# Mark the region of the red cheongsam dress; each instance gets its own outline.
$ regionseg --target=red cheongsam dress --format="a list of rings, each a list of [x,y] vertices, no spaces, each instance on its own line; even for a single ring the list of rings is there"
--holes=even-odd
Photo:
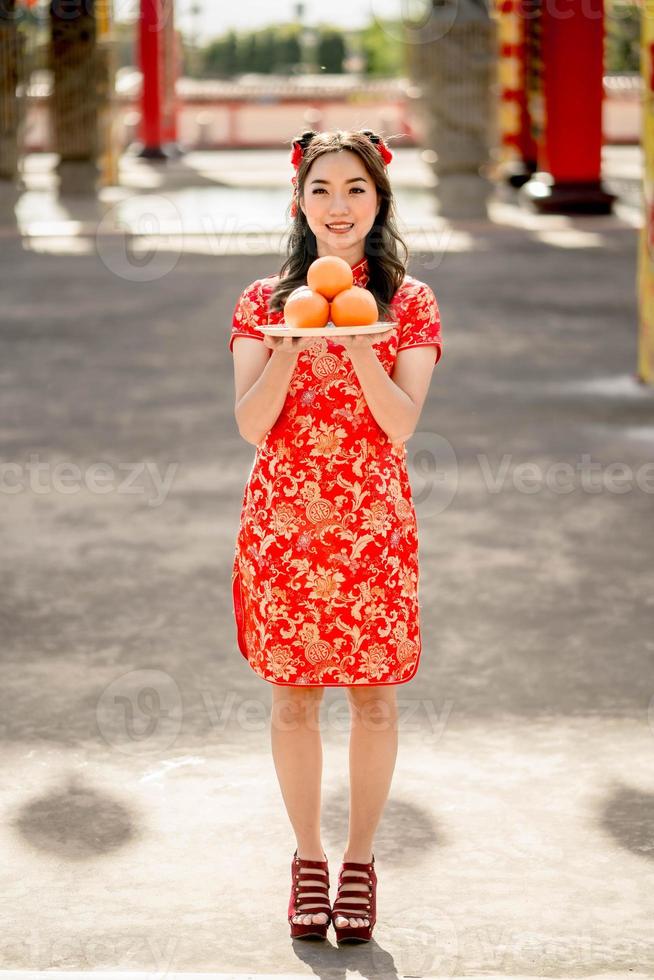
[[[254,462],[245,487],[232,573],[232,592],[238,647],[256,674],[274,684],[330,687],[399,684],[409,681],[417,670],[421,648],[418,590],[419,573],[417,524],[406,462],[406,445],[392,442],[373,417],[345,348],[335,339],[317,336],[313,345],[299,353],[284,405],[275,423],[256,448]],[[428,285],[408,275],[392,300],[391,319],[398,325],[373,346],[386,372],[391,374],[398,350],[433,344],[436,363],[441,357],[440,316],[435,295]],[[283,323],[283,310],[269,314],[267,305],[278,276],[255,280],[241,293],[234,311],[229,350],[238,335],[264,341],[258,325]],[[367,257],[353,266],[355,285],[368,285]]]

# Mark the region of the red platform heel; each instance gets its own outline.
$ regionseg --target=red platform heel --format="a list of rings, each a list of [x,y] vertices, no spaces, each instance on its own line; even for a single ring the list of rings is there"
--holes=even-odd
[[[288,910],[288,918],[291,938],[317,938],[326,939],[327,933],[331,919],[331,907],[329,897],[329,881],[328,860],[318,861],[298,858],[296,848],[291,865],[292,887]],[[301,923],[292,921],[294,914],[318,914],[327,913],[326,923]]]
[[[372,933],[376,920],[376,896],[377,878],[374,866],[374,853],[370,863],[343,862],[339,873],[338,890],[332,910],[332,915],[337,941],[368,942],[372,937]],[[368,920],[369,926],[336,926],[335,922],[337,915],[348,919],[354,917]],[[343,889],[344,884],[358,886],[356,888]]]

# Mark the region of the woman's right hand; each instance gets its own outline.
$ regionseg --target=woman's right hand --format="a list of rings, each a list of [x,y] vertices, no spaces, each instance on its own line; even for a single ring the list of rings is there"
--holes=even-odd
[[[265,334],[263,343],[274,351],[275,350],[295,355],[315,344],[317,338],[310,336],[273,336]]]

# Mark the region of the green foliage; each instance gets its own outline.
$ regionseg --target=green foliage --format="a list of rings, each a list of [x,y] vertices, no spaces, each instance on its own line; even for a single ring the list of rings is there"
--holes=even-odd
[[[288,73],[294,71],[301,62],[303,57],[300,30],[297,24],[286,24],[237,34],[233,31],[214,40],[201,50],[200,55],[201,72],[204,77],[215,77],[228,78],[244,73]]]
[[[244,56],[243,40],[239,38],[233,30],[212,42],[204,49],[202,58],[200,62],[202,74],[225,78],[230,77],[238,73]]]
[[[288,73],[302,61],[302,51],[298,27],[294,25],[287,25],[277,29],[274,39],[274,56],[273,71],[277,73]]]
[[[237,35],[231,32],[214,40],[198,52],[198,62],[202,76],[227,78],[242,73],[290,73],[300,71],[303,65],[314,71],[339,74],[345,71],[344,63],[350,49],[363,55],[366,73],[375,76],[394,76],[404,73],[406,69],[400,22],[372,22],[370,26],[360,31],[342,31],[336,26],[324,23],[314,29],[315,46],[309,47],[303,38],[299,26],[295,23],[281,24]]]
[[[606,11],[605,56],[605,71],[617,73],[624,72],[640,72],[640,40],[641,10],[637,4],[626,2],[614,2],[607,5]]]
[[[402,22],[388,20],[386,21],[372,21],[361,33],[361,48],[365,61],[365,73],[370,76],[378,76],[395,77],[405,74],[407,70],[405,46],[402,41]]]
[[[345,72],[343,63],[346,56],[346,43],[342,33],[336,29],[328,28],[321,28],[318,35],[318,41],[316,49],[317,68],[329,74],[337,74]]]
[[[255,57],[252,62],[248,62],[247,71],[263,73],[270,73],[274,70],[276,42],[274,29],[267,28],[252,35],[255,45]]]

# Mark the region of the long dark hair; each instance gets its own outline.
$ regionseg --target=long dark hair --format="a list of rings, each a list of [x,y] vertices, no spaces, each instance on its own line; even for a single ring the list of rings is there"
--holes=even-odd
[[[351,131],[336,130],[317,133],[308,129],[293,140],[302,146],[303,152],[297,175],[297,199],[303,196],[306,178],[313,162],[323,154],[345,149],[358,154],[376,186],[380,201],[380,206],[373,225],[366,237],[364,251],[368,261],[369,280],[367,286],[377,301],[380,319],[390,319],[390,302],[404,279],[408,257],[408,249],[397,228],[394,199],[383,160],[377,147],[380,137],[371,130]],[[287,256],[280,270],[279,279],[270,298],[269,307],[270,312],[281,310],[290,292],[298,286],[305,284],[309,266],[318,257],[316,236],[309,227],[304,211],[297,205],[297,212],[290,230],[286,248]],[[402,260],[398,254],[398,246],[405,253]]]

